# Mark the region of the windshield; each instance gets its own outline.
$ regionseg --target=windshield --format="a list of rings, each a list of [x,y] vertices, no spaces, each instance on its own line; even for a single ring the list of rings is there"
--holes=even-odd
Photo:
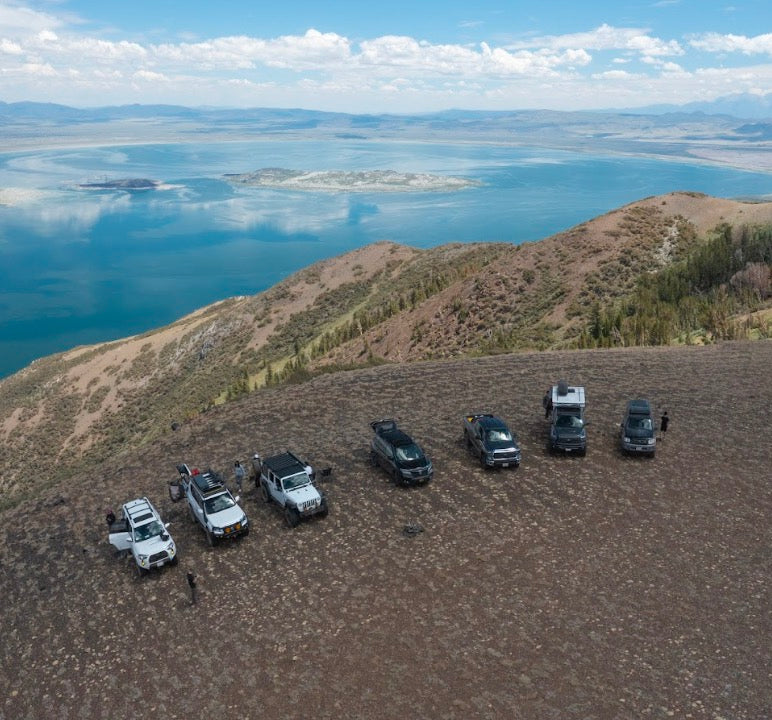
[[[559,415],[556,420],[556,427],[567,428],[573,428],[580,429],[583,427],[583,423],[582,419],[576,416],[570,415]]]
[[[213,514],[232,507],[236,505],[233,499],[229,494],[224,493],[215,497],[205,501],[205,509],[207,514]]]
[[[487,435],[488,441],[492,443],[503,442],[507,442],[511,443],[513,439],[511,434],[506,428],[496,428],[488,430]]]
[[[165,532],[165,528],[161,522],[156,520],[138,527],[134,529],[134,542],[141,542],[160,535]]]
[[[308,484],[311,481],[306,473],[299,473],[282,480],[283,486],[285,490],[292,490]]]
[[[628,420],[628,428],[631,429],[648,430],[652,430],[653,426],[651,418],[647,417],[630,417]]]
[[[420,460],[423,458],[423,454],[420,448],[415,444],[408,444],[410,445],[398,446],[396,449],[396,456],[397,460],[405,462]]]

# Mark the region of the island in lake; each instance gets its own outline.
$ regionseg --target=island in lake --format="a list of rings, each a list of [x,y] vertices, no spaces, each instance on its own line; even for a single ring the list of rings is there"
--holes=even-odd
[[[480,182],[462,177],[436,175],[420,173],[402,173],[391,170],[349,171],[301,171],[278,168],[263,168],[251,173],[235,174],[225,174],[226,179],[233,183],[242,185],[312,191],[381,192],[452,191],[480,185]]]
[[[82,183],[78,185],[79,188],[91,190],[151,190],[156,189],[161,185],[159,181],[142,178],[123,178],[125,179],[107,180],[98,182],[86,183]]]

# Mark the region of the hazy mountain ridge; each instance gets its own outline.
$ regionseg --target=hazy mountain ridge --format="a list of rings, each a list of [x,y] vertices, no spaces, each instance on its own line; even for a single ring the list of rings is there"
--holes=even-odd
[[[772,223],[772,203],[742,203],[690,193],[675,193],[634,203],[542,241],[516,246],[499,243],[443,246],[422,251],[389,243],[377,243],[313,265],[259,295],[229,299],[202,309],[166,327],[119,341],[77,349],[42,359],[0,383],[0,434],[6,450],[0,463],[3,496],[10,501],[30,490],[29,465],[60,466],[63,471],[147,442],[214,405],[276,380],[383,362],[398,362],[572,346],[587,323],[593,303],[619,297],[632,289],[639,274],[675,261],[716,225]]]

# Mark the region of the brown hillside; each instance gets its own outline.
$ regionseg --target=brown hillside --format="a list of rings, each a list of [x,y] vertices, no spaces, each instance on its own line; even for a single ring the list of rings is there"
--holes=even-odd
[[[50,464],[33,467],[49,488],[0,516],[0,718],[100,718],[150,714],[171,719],[196,717],[327,718],[724,718],[756,720],[772,714],[769,598],[772,497],[769,482],[770,443],[763,420],[772,400],[772,340],[698,347],[530,353],[376,367],[321,376],[303,385],[264,389],[185,421],[180,428],[64,480]],[[260,503],[251,485],[243,501],[254,527],[249,538],[210,550],[203,535],[165,495],[177,461],[227,470],[256,450],[269,453],[291,447],[318,466],[333,465],[329,516],[288,529],[275,508]],[[163,510],[180,550],[181,564],[142,579],[107,546],[104,509],[145,493]],[[367,462],[370,419],[393,415],[421,441],[436,465],[435,480],[425,488],[398,489]],[[540,399],[546,386],[561,376],[587,387],[589,450],[585,458],[548,455]],[[520,435],[524,463],[515,471],[484,472],[459,441],[462,413],[482,409],[498,411]],[[623,457],[617,449],[617,428],[626,399],[641,394],[672,417],[669,432],[652,460]],[[200,576],[200,605],[190,607],[184,575],[189,566]],[[410,538],[402,532],[406,524],[420,523],[424,531]]]
[[[28,468],[58,465],[63,473],[81,471],[93,462],[151,441],[174,424],[184,423],[217,404],[250,391],[287,371],[333,369],[384,362],[467,356],[523,349],[557,349],[576,337],[594,302],[627,293],[640,275],[675,260],[718,224],[772,223],[772,203],[743,203],[692,193],[676,193],[637,202],[542,241],[516,246],[501,243],[453,244],[422,251],[382,241],[304,269],[269,290],[254,296],[232,298],[202,309],[166,327],[117,342],[81,348],[39,360],[0,384],[0,504],[12,504],[36,489],[41,477]]]
[[[697,239],[720,224],[760,224],[772,222],[772,203],[746,203],[714,198],[701,194],[680,192],[641,200],[542,241],[515,246],[503,245],[499,256],[481,271],[454,284],[411,311],[397,315],[329,355],[330,362],[353,362],[367,351],[384,358],[397,361],[456,356],[485,350],[498,335],[509,349],[559,347],[566,338],[574,337],[587,317],[593,301],[618,297],[630,291],[639,275],[666,265],[692,246]]]

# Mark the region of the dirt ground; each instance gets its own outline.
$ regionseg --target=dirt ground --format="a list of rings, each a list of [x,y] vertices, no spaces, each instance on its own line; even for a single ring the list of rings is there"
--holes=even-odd
[[[772,635],[770,626],[772,341],[700,347],[528,354],[378,368],[326,376],[305,385],[262,391],[184,424],[161,442],[96,469],[94,473],[0,517],[0,720],[153,717],[336,718],[763,718],[772,716]],[[289,530],[276,508],[262,504],[250,483],[242,502],[253,524],[250,537],[213,549],[166,492],[177,461],[225,471],[232,483],[233,460],[291,449],[320,467],[331,464],[330,515]],[[106,540],[105,508],[145,494],[162,510],[180,550],[180,564],[139,579],[128,560],[114,556]],[[367,462],[371,419],[394,417],[421,442],[436,466],[435,480],[425,488],[399,489]],[[587,387],[590,444],[585,458],[548,454],[540,397],[559,377]],[[483,471],[460,442],[463,413],[494,410],[520,435],[524,462],[518,470]],[[624,457],[618,450],[617,431],[626,400],[640,394],[672,420],[654,459]],[[191,607],[185,579],[189,567],[199,576],[200,604]],[[408,537],[404,525],[418,523],[424,531]]]

